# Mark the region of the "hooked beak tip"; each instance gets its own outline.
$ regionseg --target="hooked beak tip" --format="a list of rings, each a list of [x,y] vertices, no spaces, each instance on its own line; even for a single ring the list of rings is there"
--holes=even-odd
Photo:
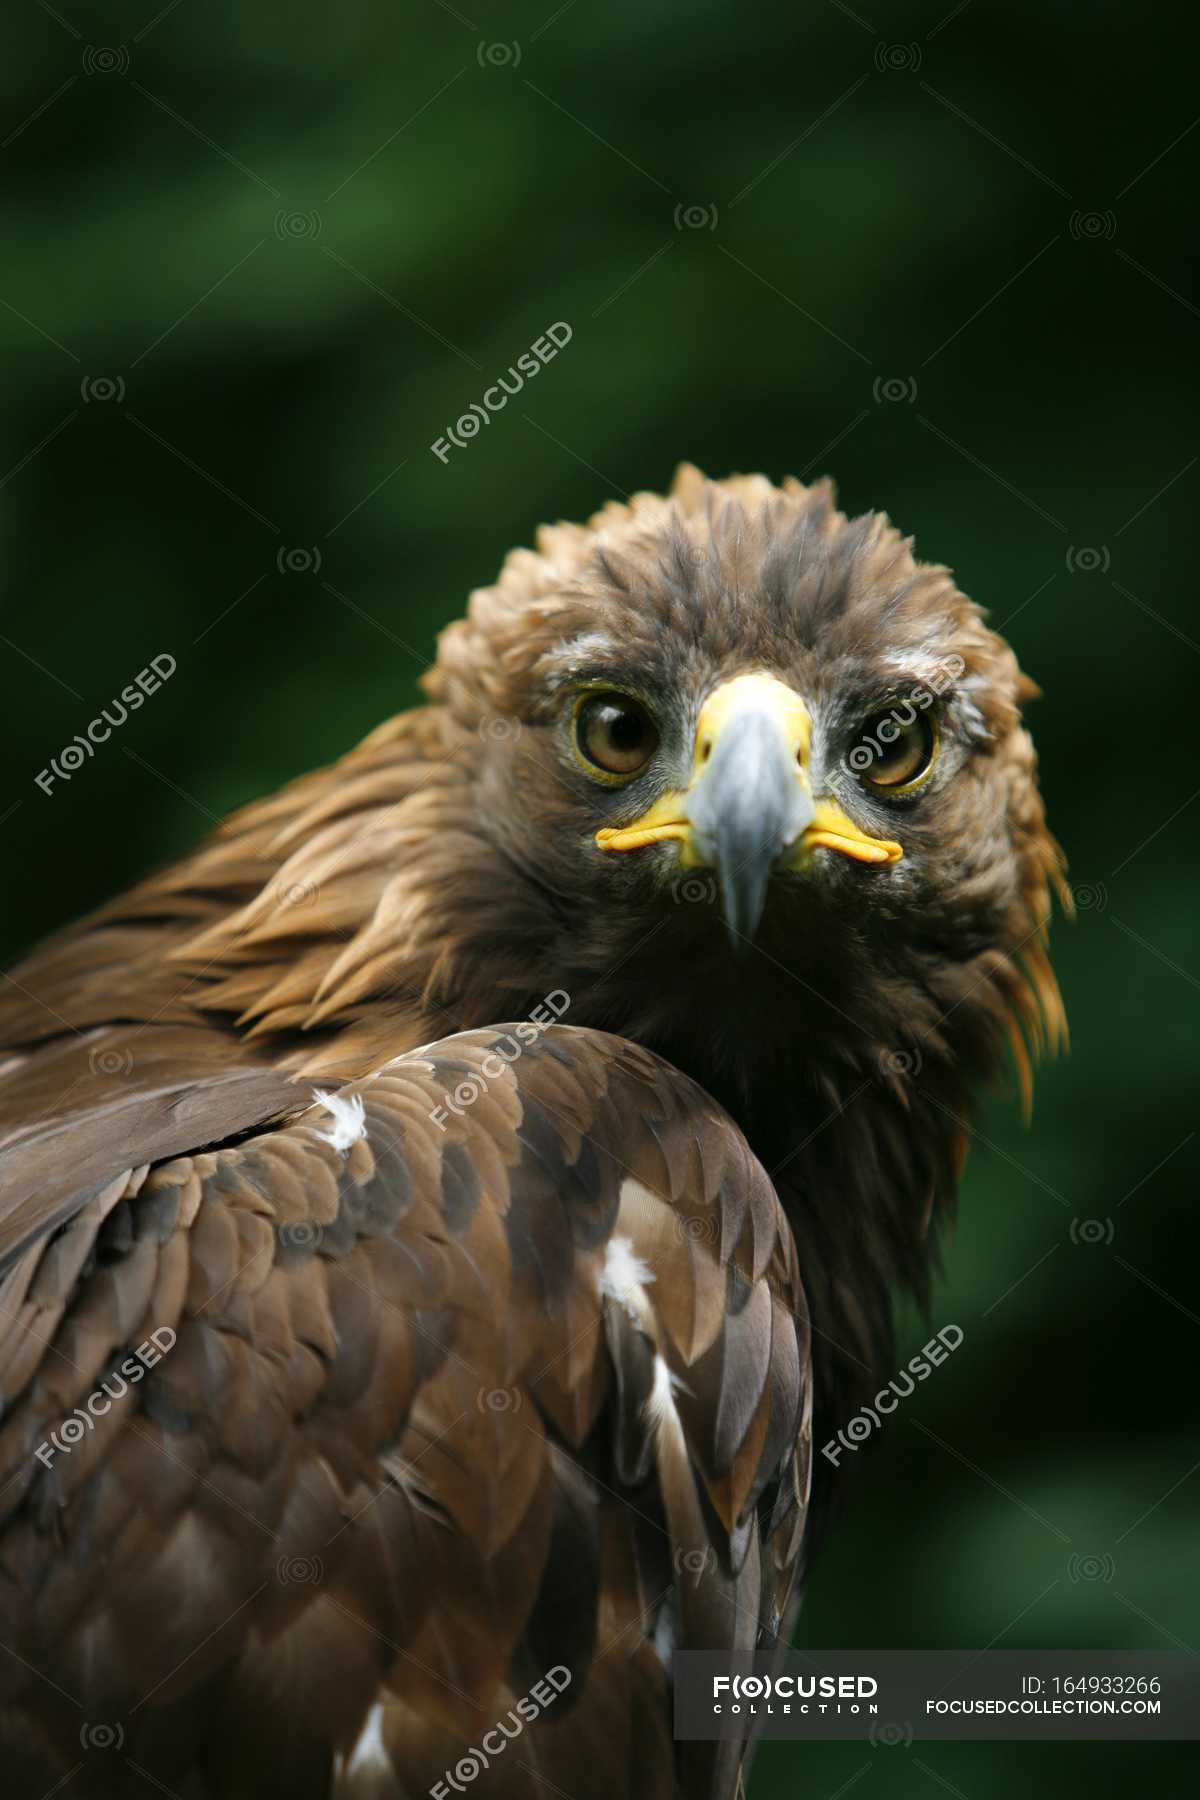
[[[732,944],[742,951],[753,941],[762,920],[771,875],[813,819],[813,802],[793,748],[770,715],[752,711],[731,719],[689,801],[689,816],[705,858],[715,864],[719,874],[725,920]]]
[[[721,892],[725,924],[731,945],[736,954],[744,956],[755,937],[764,912],[770,865],[760,858],[751,863],[735,864],[721,860]]]

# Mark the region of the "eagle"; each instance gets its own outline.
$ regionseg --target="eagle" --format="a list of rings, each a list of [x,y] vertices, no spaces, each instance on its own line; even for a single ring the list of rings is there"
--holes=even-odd
[[[4,979],[0,1018],[0,1748],[13,1800],[163,1794],[198,1800],[564,1795],[573,1800],[740,1794],[750,1746],[672,1740],[673,1669],[686,1650],[768,1654],[785,1642],[840,1479],[820,1449],[891,1372],[893,1296],[926,1302],[980,1090],[1013,1059],[1022,1085],[1064,1028],[1045,935],[1063,858],[1047,828],[1022,707],[1037,691],[945,566],[923,564],[883,513],[847,518],[829,482],[706,477],[684,464],[670,487],[539,531],[441,636],[421,705],[388,721],[338,762],[236,812],[200,848],[36,949]]]

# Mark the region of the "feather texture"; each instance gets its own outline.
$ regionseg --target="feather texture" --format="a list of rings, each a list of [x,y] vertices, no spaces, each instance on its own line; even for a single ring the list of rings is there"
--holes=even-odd
[[[121,1110],[128,1169],[102,1191],[60,1191],[32,1249],[13,1251],[4,1305],[24,1322],[6,1357],[0,1447],[0,1637],[15,1653],[0,1671],[0,1716],[25,1720],[14,1767],[48,1788],[78,1761],[80,1717],[121,1728],[125,1755],[175,1791],[241,1792],[283,1767],[304,1792],[349,1795],[427,1790],[550,1669],[569,1671],[565,1693],[476,1784],[481,1795],[525,1791],[522,1769],[572,1781],[572,1794],[611,1791],[672,1795],[676,1778],[669,1736],[645,1702],[666,1680],[652,1647],[656,1620],[673,1608],[680,1647],[752,1642],[763,1602],[758,1553],[732,1549],[739,1526],[777,1558],[779,1529],[755,1503],[767,1484],[805,1496],[794,1444],[809,1371],[805,1308],[790,1233],[765,1174],[714,1102],[652,1055],[599,1033],[555,1025],[496,1074],[492,1032],[467,1033],[402,1057],[316,1102],[307,1082],[265,1087],[233,1144],[196,1150],[163,1141],[158,1088]],[[486,1088],[489,1104],[440,1124],[436,1112],[449,1067]],[[86,1171],[110,1141],[103,1108],[65,1127]],[[131,1381],[113,1372],[151,1339],[165,1349]],[[199,1078],[189,1115],[208,1137]],[[686,1179],[664,1192],[662,1154]]]

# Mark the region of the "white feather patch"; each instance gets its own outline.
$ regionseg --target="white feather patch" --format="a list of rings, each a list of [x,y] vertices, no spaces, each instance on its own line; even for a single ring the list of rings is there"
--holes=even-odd
[[[962,672],[961,658],[951,662],[945,653],[933,645],[924,649],[908,648],[902,651],[886,651],[879,653],[877,660],[882,667],[908,678],[914,683],[939,680],[942,686],[948,686],[956,674]]]
[[[632,1240],[625,1236],[614,1236],[609,1242],[599,1280],[599,1293],[621,1305],[635,1325],[644,1327],[650,1315],[650,1306],[644,1288],[655,1280],[654,1272],[635,1252]]]
[[[371,1707],[361,1733],[352,1750],[345,1772],[347,1777],[370,1774],[392,1774],[392,1767],[382,1735],[383,1709],[382,1703],[377,1701]]]
[[[582,634],[549,653],[542,663],[543,671],[553,684],[558,685],[593,668],[606,665],[616,660],[620,654],[620,648],[605,634],[593,631]]]
[[[655,1428],[666,1426],[682,1431],[673,1392],[684,1385],[670,1370],[664,1358],[660,1354],[655,1357],[654,1382],[644,1407],[648,1421]]]
[[[314,1089],[316,1105],[324,1108],[331,1116],[333,1123],[330,1128],[316,1130],[316,1136],[340,1153],[347,1151],[353,1143],[366,1138],[365,1109],[361,1096],[355,1095],[347,1097]]]

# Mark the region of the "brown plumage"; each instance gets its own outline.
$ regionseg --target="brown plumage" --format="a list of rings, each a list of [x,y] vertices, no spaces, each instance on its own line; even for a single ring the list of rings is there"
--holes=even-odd
[[[203,847],[41,948],[12,974],[0,1008],[0,1628],[0,1745],[33,1800],[77,1766],[72,1793],[145,1792],[143,1770],[190,1800],[276,1789],[314,1795],[426,1794],[552,1668],[566,1687],[473,1778],[478,1796],[528,1793],[538,1773],[572,1797],[733,1793],[738,1747],[671,1745],[669,1671],[675,1647],[747,1647],[788,1629],[796,1574],[812,1543],[811,1412],[833,1430],[888,1369],[892,1289],[924,1295],[963,1156],[971,1090],[1013,1050],[1021,1076],[1062,1025],[1043,937],[1061,858],[1046,829],[1019,705],[1034,690],[945,569],[922,565],[881,515],[847,522],[826,483],[709,482],[685,466],[671,491],[543,531],[443,636],[425,707],[384,725],[341,762],[236,815]],[[155,1330],[175,1341],[116,1398],[104,1386]]]

